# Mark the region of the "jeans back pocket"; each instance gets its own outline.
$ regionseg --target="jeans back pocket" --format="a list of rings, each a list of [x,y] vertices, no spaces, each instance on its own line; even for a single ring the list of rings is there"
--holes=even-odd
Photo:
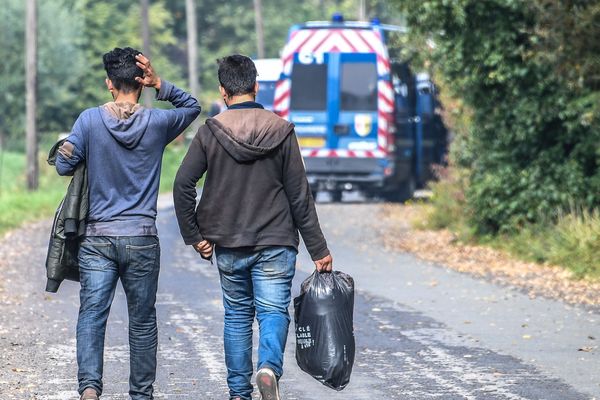
[[[127,268],[132,272],[144,275],[148,273],[151,273],[157,269],[159,265],[160,251],[161,250],[157,239],[154,243],[144,244],[130,244],[126,245],[127,259]]]
[[[80,244],[78,259],[80,268],[91,270],[104,270],[113,260],[114,253],[113,248],[113,244],[107,240],[84,238]]]

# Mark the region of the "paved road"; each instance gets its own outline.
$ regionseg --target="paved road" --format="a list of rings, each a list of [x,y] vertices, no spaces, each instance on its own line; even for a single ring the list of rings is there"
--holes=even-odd
[[[515,290],[499,287],[419,261],[410,255],[383,251],[377,239],[384,221],[377,220],[380,205],[375,204],[319,204],[319,213],[338,268],[353,275],[357,283],[355,318],[357,356],[351,383],[342,393],[327,389],[299,370],[294,361],[294,338],[290,335],[282,391],[286,400],[349,399],[494,399],[571,400],[600,398],[600,361],[598,352],[579,352],[578,348],[593,347],[600,336],[599,314],[543,299],[531,299]],[[76,399],[74,334],[78,304],[77,285],[67,281],[56,296],[43,293],[43,265],[48,224],[36,224],[0,242],[0,274],[4,288],[0,298],[0,400],[23,399],[55,400]],[[227,399],[222,350],[222,309],[218,276],[214,266],[201,260],[180,241],[172,207],[164,203],[158,221],[163,253],[158,305],[160,339],[157,399]],[[105,360],[105,399],[125,399],[127,390],[127,321],[124,297],[119,287],[109,322]],[[299,257],[294,293],[313,267],[304,250]]]

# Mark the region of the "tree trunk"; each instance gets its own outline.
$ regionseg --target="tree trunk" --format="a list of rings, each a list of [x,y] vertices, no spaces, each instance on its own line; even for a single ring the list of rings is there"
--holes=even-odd
[[[39,185],[38,146],[36,120],[37,90],[37,19],[36,0],[27,0],[26,7],[26,102],[26,128],[27,188],[32,191],[37,190]]]
[[[359,3],[359,15],[358,17],[359,21],[366,21],[367,19],[366,0],[360,0]]]
[[[192,96],[198,99],[200,87],[199,88],[198,53],[197,34],[196,13],[195,0],[186,0],[186,14],[187,36],[188,64],[188,72],[189,88]],[[192,125],[192,130],[196,131],[199,127],[200,122],[198,118]]]
[[[262,11],[262,7],[261,0],[254,0],[255,25],[257,44],[257,50],[258,58],[265,58],[264,37],[264,32]]]
[[[141,5],[141,25],[142,31],[143,53],[147,58],[151,59],[150,44],[150,37],[149,14],[149,0],[141,0],[140,7]],[[153,94],[153,90],[145,88],[143,90],[143,98],[144,106],[148,108],[152,108]]]

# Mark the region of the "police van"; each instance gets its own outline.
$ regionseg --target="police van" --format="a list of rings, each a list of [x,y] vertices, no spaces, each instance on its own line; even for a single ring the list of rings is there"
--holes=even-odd
[[[424,184],[431,176],[431,165],[442,162],[446,149],[446,131],[436,110],[438,106],[433,85],[426,74],[413,74],[407,64],[390,60],[385,36],[391,32],[403,32],[402,28],[371,22],[346,22],[338,15],[332,22],[310,22],[291,27],[281,58],[283,69],[275,90],[274,111],[294,123],[304,159],[308,178],[314,195],[319,191],[329,191],[334,201],[340,201],[344,190],[360,190],[369,195],[380,196],[390,200],[403,201],[412,197],[415,188]]]
[[[258,74],[257,81],[259,84],[259,89],[257,94],[256,101],[264,106],[264,108],[272,111],[276,84],[280,76],[282,68],[281,60],[277,58],[271,59],[253,59]]]

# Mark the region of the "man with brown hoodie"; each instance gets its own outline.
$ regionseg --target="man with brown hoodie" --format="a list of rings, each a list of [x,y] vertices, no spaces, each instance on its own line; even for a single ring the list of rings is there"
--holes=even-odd
[[[290,319],[288,311],[300,232],[318,271],[332,271],[332,259],[320,227],[312,195],[307,180],[293,124],[264,109],[254,99],[258,90],[256,67],[250,58],[240,55],[231,55],[220,60],[218,73],[221,94],[229,109],[206,121],[198,131],[178,171],[174,186],[175,210],[183,239],[205,258],[211,258],[214,249],[221,282],[225,312],[224,343],[230,399],[250,400],[252,391],[252,324],[256,314],[260,332],[256,381],[263,400],[279,399],[278,381],[283,372],[283,357]],[[200,202],[196,208],[196,184],[206,172],[206,176]]]

